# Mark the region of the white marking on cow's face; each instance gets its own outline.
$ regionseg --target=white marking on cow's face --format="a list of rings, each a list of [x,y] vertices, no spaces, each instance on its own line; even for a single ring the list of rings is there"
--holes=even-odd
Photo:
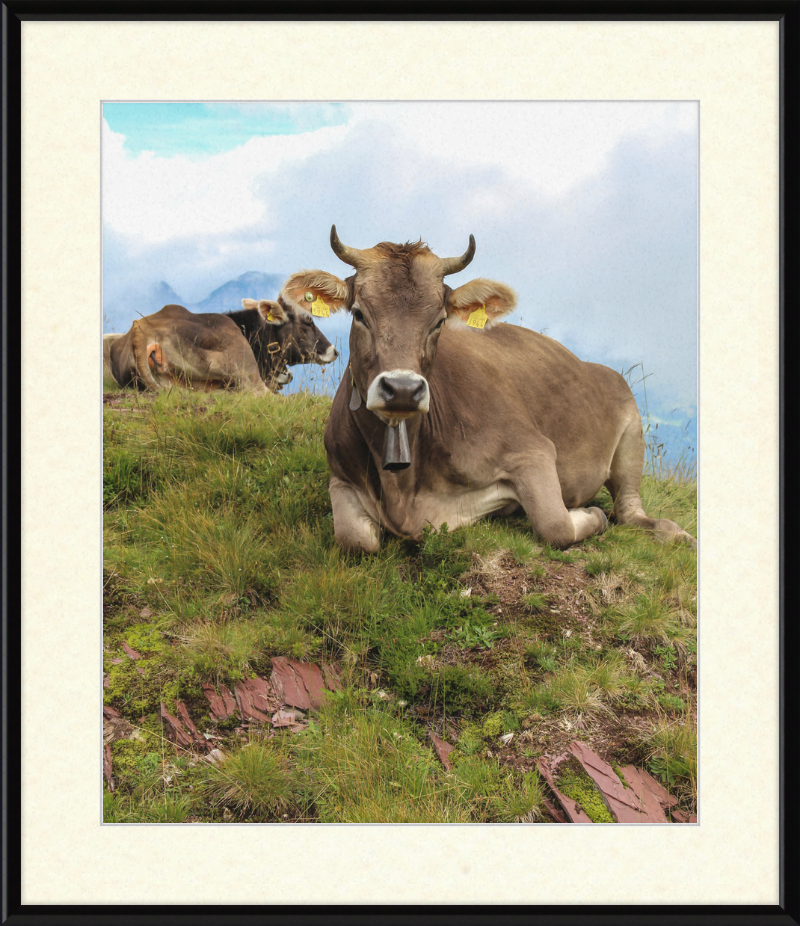
[[[375,377],[367,393],[366,408],[395,422],[409,418],[418,413],[425,413],[429,410],[430,392],[427,380],[421,375],[410,370],[400,370],[383,371]]]
[[[330,345],[326,351],[319,356],[319,363],[326,364],[331,362],[337,357],[337,353],[333,345]]]

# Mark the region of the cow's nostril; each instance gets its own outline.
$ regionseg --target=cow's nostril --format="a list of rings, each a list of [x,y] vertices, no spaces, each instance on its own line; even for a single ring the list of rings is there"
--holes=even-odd
[[[395,390],[392,384],[388,378],[383,378],[380,383],[379,389],[381,398],[387,402],[391,401],[395,396]]]
[[[417,388],[413,394],[413,400],[416,402],[420,402],[423,398],[425,394],[427,385],[424,380],[419,383]]]

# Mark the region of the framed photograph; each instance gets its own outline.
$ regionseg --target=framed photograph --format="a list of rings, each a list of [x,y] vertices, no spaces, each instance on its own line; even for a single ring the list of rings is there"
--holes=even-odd
[[[20,866],[6,869],[9,922],[81,907],[192,910],[194,917],[337,905],[517,907],[533,920],[546,915],[665,922],[710,912],[736,922],[797,917],[782,858],[791,827],[782,798],[783,658],[791,632],[782,624],[780,490],[781,307],[797,286],[787,249],[796,234],[797,3],[747,9],[606,13],[490,19],[204,18],[35,13],[35,4],[4,5],[8,174],[7,229],[21,228],[17,245],[6,237],[8,360],[17,324],[21,348],[21,618],[3,614],[10,642],[20,644],[20,724],[9,715],[7,837]],[[375,325],[379,241],[436,264],[446,317],[437,363],[470,350],[492,375],[466,377],[460,417],[524,375],[487,360],[500,317],[539,351],[560,350],[611,368],[643,420],[646,470],[641,503],[615,506],[614,473],[571,503],[575,548],[524,510],[451,542],[459,514],[439,505],[429,524],[396,523],[382,493],[381,534],[353,535],[327,468],[343,466],[327,409],[376,408],[359,326]],[[251,388],[224,370],[198,387],[198,366],[157,320],[169,308],[173,335],[182,316],[218,319],[215,337],[250,311],[281,364],[265,375],[255,346]],[[625,793],[641,786],[638,768],[666,795],[651,817],[686,825],[558,826],[554,821],[625,823]],[[433,453],[416,431],[409,417],[410,444],[373,451],[393,473]],[[336,709],[318,714],[284,690],[314,670]],[[664,534],[665,546],[648,539],[648,567],[622,560],[641,526]],[[120,392],[122,362],[108,360],[127,336],[141,392]],[[597,810],[570,777],[584,769],[600,792]],[[395,763],[352,758],[386,738]],[[411,588],[426,619],[400,620]],[[97,686],[103,675],[107,726],[101,736]],[[15,680],[14,645],[6,648],[4,678]],[[597,784],[598,761],[622,803]],[[497,509],[473,492],[471,507]],[[220,857],[237,859],[220,879]],[[597,542],[610,514],[618,523]]]

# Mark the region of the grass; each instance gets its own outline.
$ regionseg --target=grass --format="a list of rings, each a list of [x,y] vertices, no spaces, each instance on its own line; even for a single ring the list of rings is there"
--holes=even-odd
[[[138,738],[118,740],[111,745],[116,791],[104,793],[104,818],[110,822],[535,822],[543,819],[545,787],[536,774],[536,759],[580,738],[615,764],[645,766],[678,797],[685,812],[696,810],[696,555],[682,546],[659,544],[638,530],[612,524],[604,534],[561,553],[534,539],[525,518],[491,519],[463,530],[428,529],[419,545],[388,536],[374,557],[342,553],[334,541],[322,437],[331,399],[307,393],[259,398],[223,393],[206,395],[176,389],[153,396],[118,391],[104,409],[104,700],[136,728]],[[269,677],[272,656],[337,664],[344,689],[311,715],[305,732],[290,733],[234,719],[212,722],[201,685],[230,686],[256,675]],[[645,477],[642,494],[649,514],[671,518],[693,533],[696,529],[696,487],[683,471],[668,477]],[[214,764],[167,741],[159,706],[173,713],[182,700],[199,728],[221,752]],[[431,732],[456,746],[447,772],[432,747]],[[605,489],[596,504],[611,510]],[[132,661],[125,646],[142,656]]]

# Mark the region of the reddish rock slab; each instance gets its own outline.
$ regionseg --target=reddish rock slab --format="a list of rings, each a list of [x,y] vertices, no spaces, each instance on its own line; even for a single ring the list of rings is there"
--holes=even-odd
[[[226,721],[236,712],[236,701],[228,688],[221,685],[219,694],[211,684],[203,684],[202,688],[205,696],[208,700],[210,704],[210,718],[218,722]]]
[[[259,678],[236,682],[234,690],[239,712],[243,720],[254,720],[265,723],[270,721],[270,716],[281,706],[276,700],[272,686],[265,679]]]
[[[294,710],[287,710],[281,709],[272,716],[271,721],[274,728],[285,728],[290,730],[290,732],[300,732],[308,727]]]
[[[183,701],[177,701],[177,709],[180,720],[184,726],[195,738],[200,737],[196,727],[191,718]]]
[[[121,718],[121,714],[114,708],[107,705],[103,705],[102,711],[104,719],[117,718]]]
[[[640,769],[639,772],[647,787],[656,797],[663,808],[671,807],[677,804],[677,799],[670,795],[659,782],[655,779],[644,769]]]
[[[615,821],[621,823],[643,823],[654,822],[630,789],[626,789],[612,767],[583,743],[575,741],[568,746],[568,751],[577,758],[581,765],[595,784]]]
[[[540,773],[544,778],[553,793],[558,799],[564,809],[567,817],[571,823],[594,823],[591,819],[583,810],[578,803],[560,792],[556,787],[550,766],[541,759],[537,760],[537,767]]]
[[[115,782],[112,773],[112,751],[110,745],[105,745],[103,748],[103,772],[108,784],[109,790],[113,792],[115,789]]]
[[[687,815],[677,808],[672,808],[670,811],[673,821],[677,823],[687,824],[696,823],[698,818],[695,814]]]
[[[559,809],[547,799],[543,799],[543,803],[555,823],[567,823],[567,820],[563,812]]]
[[[161,706],[161,716],[165,723],[165,731],[167,739],[177,746],[185,749],[189,747],[193,744],[194,740],[183,728],[179,720],[171,715],[166,709],[162,701]]]
[[[192,737],[196,745],[205,751],[209,751],[212,747],[202,734],[199,733],[187,710],[186,705],[181,701],[177,701],[177,709],[179,718],[184,727]]]
[[[322,693],[325,688],[321,671],[318,665],[288,660],[284,657],[275,657],[271,659],[273,670],[271,676],[272,686],[280,702],[306,710],[320,707],[322,703]]]
[[[104,674],[103,677],[103,687],[106,688],[110,688],[110,680],[108,675]]]
[[[649,789],[641,772],[632,765],[628,765],[622,768],[623,775],[633,791],[639,805],[648,816],[652,822],[663,823],[668,822],[661,804],[655,794]]]
[[[125,652],[130,658],[134,660],[138,660],[142,658],[141,654],[136,651],[129,646],[127,642],[123,642],[122,647]]]
[[[452,769],[452,764],[449,759],[449,755],[454,748],[454,746],[439,738],[435,733],[431,732],[431,738],[437,754],[443,765],[448,772]]]
[[[332,666],[324,664],[322,666],[323,679],[326,688],[331,691],[338,691],[342,689],[342,686],[336,669]]]

